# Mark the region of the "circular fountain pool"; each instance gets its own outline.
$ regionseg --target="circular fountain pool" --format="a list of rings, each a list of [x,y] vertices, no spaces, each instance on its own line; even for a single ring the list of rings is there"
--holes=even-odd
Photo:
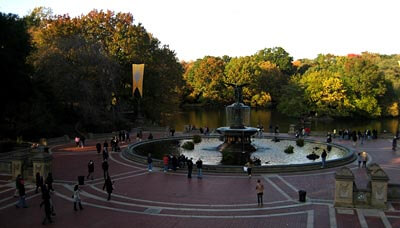
[[[309,140],[305,140],[304,146],[300,147],[296,145],[296,139],[291,138],[279,137],[280,142],[274,142],[269,138],[253,138],[252,143],[258,150],[250,155],[253,158],[259,158],[261,161],[261,168],[281,167],[306,167],[306,169],[313,169],[321,166],[321,159],[311,160],[306,157],[314,151],[316,155],[320,156],[324,149],[327,150],[327,144],[321,142]],[[194,150],[185,150],[180,146],[185,142],[191,140],[191,137],[184,137],[180,138],[168,138],[149,141],[145,141],[131,145],[123,154],[130,159],[138,160],[137,157],[142,157],[144,162],[148,153],[152,154],[153,158],[161,160],[164,154],[184,154],[186,157],[191,158],[195,161],[200,157],[204,164],[210,167],[222,167],[221,163],[222,155],[217,149],[221,142],[218,137],[203,137],[201,143],[195,144]],[[328,153],[327,160],[328,166],[339,166],[353,161],[355,157],[354,152],[347,148],[336,144],[331,144],[331,149]],[[290,145],[294,147],[294,154],[287,154],[283,151]],[[316,166],[314,168],[309,167]]]

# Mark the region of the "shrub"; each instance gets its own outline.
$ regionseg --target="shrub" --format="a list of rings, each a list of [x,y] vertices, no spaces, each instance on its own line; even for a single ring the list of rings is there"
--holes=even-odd
[[[186,142],[182,145],[182,149],[183,148],[187,150],[193,150],[194,148],[194,143],[192,141],[188,141]]]
[[[290,145],[284,150],[285,153],[290,154],[294,153],[294,147]]]
[[[196,144],[201,142],[202,140],[201,136],[199,135],[194,135],[193,138],[193,142]]]
[[[300,147],[303,147],[304,145],[304,139],[297,139],[296,141],[296,145]]]

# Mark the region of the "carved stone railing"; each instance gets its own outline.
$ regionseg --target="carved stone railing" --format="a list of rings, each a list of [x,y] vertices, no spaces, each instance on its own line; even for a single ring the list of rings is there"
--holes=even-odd
[[[350,169],[346,167],[341,168],[335,175],[335,194],[334,207],[345,207],[368,208],[378,208],[385,209],[387,208],[388,192],[388,183],[389,179],[386,173],[381,169],[379,165],[374,163],[368,166],[367,171],[368,176],[370,180],[366,188],[357,188],[354,175]]]

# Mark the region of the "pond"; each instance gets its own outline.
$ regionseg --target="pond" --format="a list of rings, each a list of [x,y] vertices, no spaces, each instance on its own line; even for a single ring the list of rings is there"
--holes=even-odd
[[[380,132],[388,131],[387,132],[395,133],[399,126],[399,119],[395,118],[367,119],[354,118],[352,119],[341,119],[330,121],[318,120],[316,119],[311,121],[311,131],[327,132],[335,129],[348,129],[355,130],[376,129]],[[203,127],[207,126],[212,129],[227,125],[226,124],[226,114],[224,108],[217,108],[215,109],[205,109],[185,110],[172,114],[164,125],[174,126],[176,130],[181,131],[184,129],[184,125],[192,124],[197,127]],[[275,110],[261,110],[251,109],[250,121],[252,128],[260,124],[264,127],[265,131],[267,132],[270,125],[274,126],[278,125],[281,132],[287,132],[290,124],[296,124],[300,121],[296,118],[287,117]]]

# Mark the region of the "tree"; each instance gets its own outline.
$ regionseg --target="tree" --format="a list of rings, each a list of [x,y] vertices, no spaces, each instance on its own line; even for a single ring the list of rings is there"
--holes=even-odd
[[[207,56],[202,59],[199,59],[193,63],[193,65],[185,72],[184,77],[187,83],[193,90],[190,97],[195,98],[199,100],[204,103],[220,103],[225,101],[222,95],[221,91],[224,90],[224,84],[223,84],[225,64],[224,60],[218,57]]]
[[[293,62],[293,58],[281,47],[275,47],[273,48],[267,48],[259,51],[254,55],[256,59],[256,61],[260,62],[261,61],[268,61],[276,65],[285,75],[289,77],[290,76],[294,73],[295,69],[292,63]]]
[[[2,70],[1,77],[2,82],[0,86],[0,91],[2,104],[0,107],[0,123],[2,130],[0,134],[3,136],[13,137],[21,133],[19,130],[19,125],[24,122],[22,114],[30,107],[30,99],[32,92],[31,82],[29,77],[30,69],[26,62],[26,58],[31,51],[30,42],[30,37],[26,30],[25,22],[16,15],[0,13],[0,66]]]

